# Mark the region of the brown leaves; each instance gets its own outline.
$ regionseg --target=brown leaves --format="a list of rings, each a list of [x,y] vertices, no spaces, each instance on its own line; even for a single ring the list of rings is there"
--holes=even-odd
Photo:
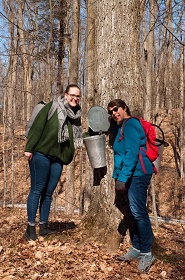
[[[155,255],[157,259],[155,263],[151,268],[149,273],[142,274],[137,269],[137,261],[126,263],[117,261],[117,256],[125,253],[129,246],[128,244],[121,244],[120,249],[113,253],[108,253],[105,246],[92,241],[86,241],[85,234],[80,228],[73,230],[67,229],[58,234],[46,238],[40,237],[35,241],[26,241],[23,236],[26,226],[26,214],[25,210],[15,210],[0,209],[0,279],[5,280],[13,279],[17,280],[22,279],[36,280],[53,279],[66,280],[64,279],[81,280],[91,280],[95,279],[102,280],[121,280],[150,279],[164,280],[171,279],[183,280],[184,271],[183,268],[185,251],[183,242],[178,242],[183,239],[183,230],[179,227],[170,225],[163,227],[161,224],[160,229],[156,235],[158,243],[155,244]]]

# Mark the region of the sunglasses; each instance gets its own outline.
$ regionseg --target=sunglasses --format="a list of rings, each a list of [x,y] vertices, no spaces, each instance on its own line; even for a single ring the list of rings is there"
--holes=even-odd
[[[115,106],[112,110],[108,110],[108,114],[111,115],[114,113],[112,112],[117,112],[119,108],[120,107]]]

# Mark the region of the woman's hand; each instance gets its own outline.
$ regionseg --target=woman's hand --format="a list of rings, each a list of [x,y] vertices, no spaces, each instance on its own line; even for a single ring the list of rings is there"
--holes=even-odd
[[[29,152],[24,152],[24,154],[27,158],[30,162],[31,161],[33,154]]]
[[[115,189],[118,191],[125,191],[126,190],[125,183],[118,180],[116,180],[115,185]]]

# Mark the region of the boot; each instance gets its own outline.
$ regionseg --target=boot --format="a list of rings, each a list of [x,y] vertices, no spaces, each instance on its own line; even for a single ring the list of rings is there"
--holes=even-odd
[[[27,227],[26,231],[24,235],[24,236],[28,241],[33,240],[34,242],[37,238],[36,229],[35,225],[33,226],[32,226],[28,224]]]
[[[51,229],[48,227],[48,223],[44,223],[39,225],[40,226],[39,235],[41,236],[45,236],[57,233],[57,230],[53,229]]]

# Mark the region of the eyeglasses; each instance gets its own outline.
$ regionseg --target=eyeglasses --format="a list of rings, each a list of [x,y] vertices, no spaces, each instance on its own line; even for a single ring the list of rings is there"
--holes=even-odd
[[[81,97],[82,96],[78,95],[68,93],[68,94],[71,98],[79,100]]]
[[[108,110],[108,114],[111,115],[114,113],[112,112],[117,112],[119,108],[120,107],[115,106],[112,110]]]

